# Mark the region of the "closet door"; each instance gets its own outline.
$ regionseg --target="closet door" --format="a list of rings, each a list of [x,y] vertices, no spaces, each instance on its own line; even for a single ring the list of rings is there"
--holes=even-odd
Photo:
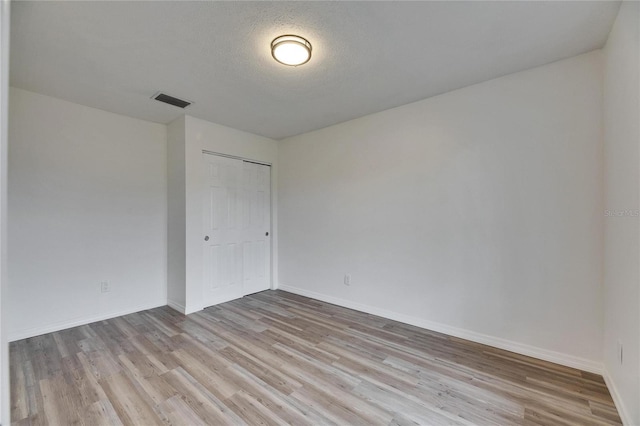
[[[242,223],[243,227],[243,291],[245,295],[269,289],[270,285],[271,265],[271,225],[270,166],[245,161],[243,168],[243,186],[244,190]]]
[[[245,295],[269,289],[271,272],[271,223],[270,166],[209,154],[203,153],[203,165],[205,184],[203,199],[203,252],[204,306],[209,306],[235,299]]]
[[[243,226],[242,221],[243,161],[209,154],[203,154],[205,186],[203,197],[203,229],[204,305],[208,306],[243,297]]]

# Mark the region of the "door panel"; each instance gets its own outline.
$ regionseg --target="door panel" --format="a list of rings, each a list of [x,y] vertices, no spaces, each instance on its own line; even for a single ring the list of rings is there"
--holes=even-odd
[[[245,162],[243,171],[244,203],[243,225],[244,235],[243,251],[244,255],[243,275],[244,285],[244,293],[249,294],[268,289],[270,285],[270,271],[271,257],[270,230],[271,226],[270,207],[270,166]]]
[[[241,200],[239,196],[241,188],[242,161],[211,155],[203,154],[203,162],[205,173],[205,182],[206,188],[203,201],[203,234],[204,255],[203,259],[204,275],[204,298],[205,306],[212,305],[237,298],[243,296],[242,281],[242,230],[239,226],[238,211]]]

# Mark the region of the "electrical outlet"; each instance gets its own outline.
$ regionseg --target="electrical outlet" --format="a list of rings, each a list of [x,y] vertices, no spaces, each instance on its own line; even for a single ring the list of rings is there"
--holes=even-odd
[[[624,358],[623,355],[623,343],[620,341],[618,341],[617,346],[617,354],[619,362],[622,366]]]
[[[102,281],[101,284],[101,292],[104,293],[110,292],[111,289],[110,284],[108,281]]]
[[[348,286],[351,284],[351,275],[349,274],[345,274],[344,277],[344,284]]]

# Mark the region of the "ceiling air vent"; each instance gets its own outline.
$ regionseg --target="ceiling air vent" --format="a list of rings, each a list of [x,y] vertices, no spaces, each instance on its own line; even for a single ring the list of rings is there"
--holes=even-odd
[[[159,92],[152,96],[152,99],[174,106],[181,108],[185,108],[192,104],[192,102],[180,99],[174,97],[161,92]]]

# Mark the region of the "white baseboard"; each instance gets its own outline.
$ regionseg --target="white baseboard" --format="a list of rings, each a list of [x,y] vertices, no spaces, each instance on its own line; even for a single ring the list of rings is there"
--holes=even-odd
[[[181,313],[186,315],[186,310],[185,306],[179,303],[174,301],[168,300],[167,305],[173,309]]]
[[[40,327],[35,327],[27,329],[14,331],[9,333],[9,342],[20,340],[66,329],[84,325],[117,317],[163,306],[166,306],[166,301],[158,301],[158,302],[141,305],[129,308],[125,310],[107,313],[93,316],[78,318],[71,320],[50,324]]]
[[[611,376],[606,368],[604,368],[603,377],[608,388],[610,392],[615,405],[618,412],[621,418],[623,425],[627,426],[631,426],[633,425],[630,413],[627,409],[613,380]]]
[[[281,290],[363,312],[441,333],[524,355],[589,372],[603,374],[603,365],[598,362],[578,357],[496,337],[431,321],[405,315],[379,308],[361,304],[344,299],[333,297],[307,290],[281,284],[277,287]]]
[[[192,304],[191,305],[187,304],[185,308],[184,314],[187,315],[200,311],[208,307],[218,305],[224,303],[242,298],[243,296],[231,295],[233,296],[228,296],[220,298],[214,301],[210,301],[205,304],[202,304],[203,300],[198,300],[199,304],[196,305]]]

